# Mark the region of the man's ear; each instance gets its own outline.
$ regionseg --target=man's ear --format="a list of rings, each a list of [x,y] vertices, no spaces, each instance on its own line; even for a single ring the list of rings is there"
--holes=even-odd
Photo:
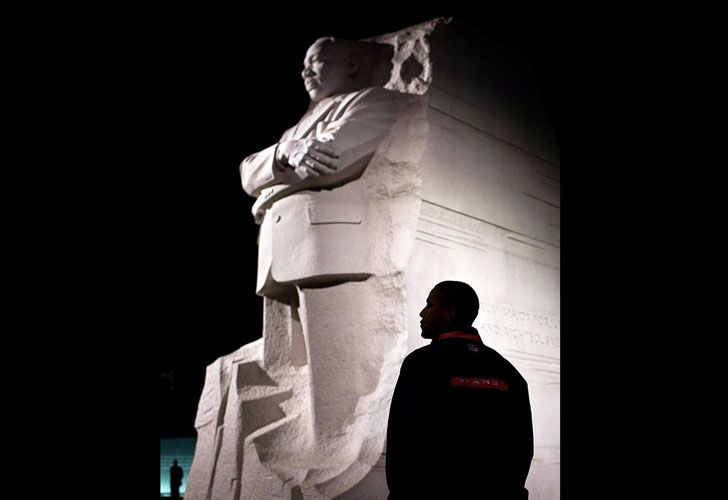
[[[448,306],[448,310],[447,317],[448,322],[453,322],[456,316],[457,311],[456,310],[455,306]]]
[[[356,54],[352,54],[348,56],[346,70],[348,76],[356,76],[361,68],[361,60]]]

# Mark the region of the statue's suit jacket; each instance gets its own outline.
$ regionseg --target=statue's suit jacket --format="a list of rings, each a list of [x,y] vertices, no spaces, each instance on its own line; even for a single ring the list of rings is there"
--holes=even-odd
[[[362,175],[372,157],[393,128],[403,104],[404,95],[378,87],[371,87],[359,91],[326,98],[306,114],[297,125],[286,131],[279,142],[294,139],[312,138],[332,144],[339,152],[339,167],[336,174],[302,177],[289,167],[284,167],[275,160],[277,143],[244,159],[240,166],[243,189],[257,199],[253,207],[254,216],[260,225],[257,293],[264,296],[273,283],[316,284],[365,278],[375,272],[371,259],[377,241],[368,241],[368,227],[378,222],[367,219],[367,200]]]

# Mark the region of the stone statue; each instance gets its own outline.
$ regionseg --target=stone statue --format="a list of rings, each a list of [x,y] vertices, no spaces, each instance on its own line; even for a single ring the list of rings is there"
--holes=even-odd
[[[388,408],[399,368],[407,349],[407,328],[403,272],[411,250],[421,201],[421,173],[418,165],[427,132],[427,101],[423,91],[410,93],[392,69],[399,53],[396,44],[353,41],[327,37],[316,40],[306,53],[302,78],[312,102],[306,114],[273,145],[244,159],[240,166],[243,189],[256,199],[252,212],[260,227],[257,293],[264,297],[264,336],[209,365],[195,425],[198,431],[197,447],[185,497],[189,499],[291,498],[329,499],[343,494],[366,475],[383,452]],[[435,24],[407,34],[423,40]]]

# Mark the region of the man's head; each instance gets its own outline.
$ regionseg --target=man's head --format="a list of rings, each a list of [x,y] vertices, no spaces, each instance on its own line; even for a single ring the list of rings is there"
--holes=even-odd
[[[306,89],[312,101],[318,102],[330,96],[355,90],[355,80],[361,66],[361,61],[356,49],[356,42],[330,37],[324,37],[315,41],[308,50],[305,57],[302,75]]]
[[[479,305],[479,300],[476,293],[468,284],[457,281],[443,281],[435,286],[429,294],[425,308],[420,313],[422,338],[435,339],[442,333],[465,328],[471,326],[478,313]]]

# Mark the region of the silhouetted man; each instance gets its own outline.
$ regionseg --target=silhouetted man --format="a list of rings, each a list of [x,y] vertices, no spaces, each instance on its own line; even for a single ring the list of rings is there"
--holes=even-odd
[[[391,404],[387,436],[386,474],[391,500],[422,498],[520,500],[529,498],[525,484],[533,454],[533,432],[527,383],[514,367],[497,352],[483,344],[476,329],[471,326],[478,313],[479,301],[475,291],[467,284],[456,281],[444,281],[435,286],[428,296],[425,308],[420,312],[422,337],[433,340],[431,344],[416,350],[406,357],[402,366]]]
[[[171,498],[180,498],[179,490],[181,486],[182,482],[183,474],[183,469],[178,465],[178,461],[174,458],[173,464],[170,468],[170,476],[171,494]]]

